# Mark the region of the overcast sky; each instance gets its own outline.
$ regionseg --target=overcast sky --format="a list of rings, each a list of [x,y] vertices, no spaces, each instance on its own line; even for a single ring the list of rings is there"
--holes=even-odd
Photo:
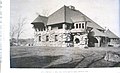
[[[37,14],[36,13],[42,14],[41,13],[46,10],[49,12],[49,16],[51,14],[60,8],[65,5],[67,6],[71,5],[75,6],[76,9],[80,11],[86,15],[94,21],[104,28],[106,27],[110,29],[113,32],[120,37],[120,32],[119,15],[119,0],[11,0],[11,24],[16,24],[18,20],[18,17],[24,17],[22,18],[26,17],[27,19],[27,25],[25,27],[25,31],[21,36],[21,38],[30,38],[34,37],[34,30],[32,28],[32,24],[30,24],[37,16]]]

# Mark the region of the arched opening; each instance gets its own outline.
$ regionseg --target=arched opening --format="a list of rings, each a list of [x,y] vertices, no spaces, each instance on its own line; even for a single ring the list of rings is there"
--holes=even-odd
[[[76,45],[77,44],[81,41],[77,38],[75,40]]]
[[[93,36],[89,36],[88,39],[88,46],[91,47],[95,47],[95,43],[98,43],[98,40]]]
[[[95,33],[94,31],[90,31],[88,34],[88,47],[95,47],[95,43],[98,43],[98,40],[94,37]]]

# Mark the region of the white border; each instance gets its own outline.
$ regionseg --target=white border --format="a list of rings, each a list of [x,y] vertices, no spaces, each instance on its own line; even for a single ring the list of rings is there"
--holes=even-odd
[[[37,69],[31,68],[26,69],[22,68],[23,69],[17,68],[18,69],[12,68],[11,70],[10,65],[10,51],[9,40],[10,36],[9,38],[10,26],[10,0],[2,0],[2,12],[3,10],[2,15],[3,15],[2,22],[3,20],[2,27],[2,58],[1,69],[1,73],[120,73],[120,68],[85,68],[75,69],[77,68],[71,69],[70,68],[68,69],[69,68],[63,69],[65,68],[61,69],[45,69],[35,68]]]

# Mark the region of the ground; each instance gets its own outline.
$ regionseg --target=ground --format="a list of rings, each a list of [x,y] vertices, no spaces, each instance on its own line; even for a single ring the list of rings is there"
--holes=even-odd
[[[42,47],[38,46],[34,47],[16,46],[12,46],[14,47],[11,47],[10,52],[10,67],[13,68],[93,68],[110,67],[120,67],[120,62],[113,62],[104,60],[105,55],[107,51],[110,51],[115,52],[119,54],[120,54],[120,48],[110,47],[106,47],[94,48],[96,47],[88,48],[77,48],[69,47],[65,48],[55,47]]]

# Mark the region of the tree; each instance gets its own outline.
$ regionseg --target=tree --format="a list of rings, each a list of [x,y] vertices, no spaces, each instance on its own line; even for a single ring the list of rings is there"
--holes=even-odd
[[[26,18],[19,17],[18,19],[18,23],[17,21],[16,25],[11,25],[10,33],[11,39],[14,38],[16,38],[17,43],[19,44],[19,39],[21,35],[24,31],[24,27],[26,24],[27,23]]]
[[[17,26],[11,24],[10,27],[10,35],[11,39],[14,38],[16,31],[15,27]]]

